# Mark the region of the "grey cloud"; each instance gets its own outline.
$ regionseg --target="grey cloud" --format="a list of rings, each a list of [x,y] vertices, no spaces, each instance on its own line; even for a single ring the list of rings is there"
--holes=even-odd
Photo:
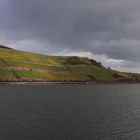
[[[45,49],[47,53],[52,53],[56,54],[62,50],[68,49],[74,52],[90,52],[96,55],[105,55],[109,58],[114,59],[123,59],[124,63],[123,64],[131,67],[132,62],[135,66],[140,67],[139,63],[140,59],[139,55],[140,53],[140,27],[139,29],[140,21],[140,0],[74,0],[21,0],[23,1],[15,0],[0,0],[0,19],[2,19],[0,22],[0,32],[4,37],[0,39],[1,41],[16,47],[21,44],[20,50],[22,48],[26,50],[34,50],[37,52],[44,52]],[[35,48],[34,47],[34,42],[37,42]],[[25,48],[23,44],[27,45]],[[129,61],[131,64],[126,63]],[[40,49],[34,49],[38,47]],[[31,42],[33,43],[31,46]]]

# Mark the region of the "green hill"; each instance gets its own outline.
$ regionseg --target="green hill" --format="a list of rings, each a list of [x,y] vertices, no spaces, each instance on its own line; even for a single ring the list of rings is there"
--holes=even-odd
[[[92,59],[86,58],[88,57],[66,56],[68,57],[60,56],[49,56],[27,52],[20,51],[9,48],[2,45],[0,45],[0,81],[136,81],[140,80],[140,75],[128,73],[120,72],[103,67],[101,63],[99,63]]]

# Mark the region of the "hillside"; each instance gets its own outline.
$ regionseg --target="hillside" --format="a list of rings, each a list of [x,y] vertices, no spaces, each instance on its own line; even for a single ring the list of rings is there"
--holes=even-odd
[[[0,81],[139,81],[140,79],[140,75],[128,73],[120,72],[103,67],[101,63],[97,63],[95,60],[84,57],[68,56],[70,57],[58,56],[49,56],[28,52],[18,51],[2,45],[0,45]]]

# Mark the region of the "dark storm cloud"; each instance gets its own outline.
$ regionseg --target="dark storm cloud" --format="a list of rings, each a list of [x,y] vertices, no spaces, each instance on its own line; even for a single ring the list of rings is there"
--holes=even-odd
[[[126,66],[129,70],[132,64],[140,68],[140,63],[139,65],[140,57],[139,55],[140,53],[140,1],[138,0],[75,0],[0,0],[0,25],[1,41],[14,46],[21,49],[32,50],[38,51],[44,53],[45,49],[49,53],[53,54],[57,54],[62,51],[66,54],[76,52],[78,53],[85,52],[85,54],[89,52],[97,56],[106,56],[106,62],[110,65],[110,60],[116,64],[116,62],[123,62],[119,69],[123,67],[122,65]]]

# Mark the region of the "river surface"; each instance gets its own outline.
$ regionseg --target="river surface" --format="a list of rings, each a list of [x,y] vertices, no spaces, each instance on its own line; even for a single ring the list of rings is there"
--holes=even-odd
[[[140,84],[118,84],[114,85],[61,85],[39,86],[1,86],[0,89],[0,140],[140,140]]]

